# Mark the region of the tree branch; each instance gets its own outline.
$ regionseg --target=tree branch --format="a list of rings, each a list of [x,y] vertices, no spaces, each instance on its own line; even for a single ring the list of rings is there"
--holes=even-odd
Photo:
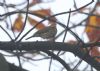
[[[44,51],[51,50],[61,50],[59,51],[63,50],[61,51],[67,51],[71,52],[77,56],[85,61],[98,70],[100,70],[100,63],[98,62],[92,57],[88,54],[86,54],[86,52],[82,50],[82,46],[84,48],[94,46],[100,46],[100,43],[99,42],[93,43],[89,43],[82,45],[72,44],[74,45],[71,44],[59,42],[19,42],[21,43],[17,42],[19,43],[15,42],[0,42],[0,49],[3,50],[27,50],[25,51],[32,50]]]

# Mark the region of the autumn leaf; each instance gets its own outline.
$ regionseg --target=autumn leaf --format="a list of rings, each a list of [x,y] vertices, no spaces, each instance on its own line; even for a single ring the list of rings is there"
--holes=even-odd
[[[28,20],[32,26],[37,24],[39,22],[37,21],[36,20],[31,18],[32,17],[28,17]],[[43,23],[39,23],[38,27],[37,25],[36,28],[37,29],[39,30],[45,28],[45,25]]]
[[[20,32],[22,30],[23,26],[22,16],[23,15],[19,14],[15,21],[13,26],[12,29],[14,31]]]
[[[100,39],[100,35],[99,32],[100,34],[100,29],[99,29],[95,27],[86,26],[86,29],[85,30],[88,36],[89,40],[93,42],[94,41],[98,41],[96,40]],[[90,25],[100,27],[100,18],[96,16],[90,16],[90,17],[87,23],[85,24]]]
[[[86,27],[86,32],[92,32],[94,28],[89,26],[97,26],[97,23],[96,16],[90,16],[89,21],[88,19],[87,25],[91,25]]]
[[[100,29],[92,27],[86,26],[86,29],[85,30],[89,39],[90,42],[100,41]],[[85,24],[90,25],[100,27],[100,17],[94,16],[90,16],[88,22]],[[100,56],[100,52],[98,47],[92,47],[91,51],[90,49],[90,54],[92,57],[96,56]],[[100,59],[98,58],[95,59],[100,62]]]
[[[51,12],[50,9],[44,9],[40,10],[31,12],[34,13],[41,15],[45,17],[47,16],[51,16]],[[56,24],[56,18],[55,17],[51,17],[48,19],[49,23],[47,24]]]
[[[31,11],[32,13],[41,15],[45,17],[46,16],[50,16],[51,14],[50,13],[50,9],[41,9],[43,10]]]

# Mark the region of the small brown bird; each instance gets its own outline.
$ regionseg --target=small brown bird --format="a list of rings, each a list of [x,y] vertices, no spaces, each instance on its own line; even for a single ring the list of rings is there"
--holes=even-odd
[[[34,37],[40,37],[44,39],[53,39],[55,36],[57,32],[57,30],[56,26],[52,25],[54,26],[50,25],[52,26],[49,26],[43,29],[39,30],[33,35],[27,38],[26,40],[31,38]]]

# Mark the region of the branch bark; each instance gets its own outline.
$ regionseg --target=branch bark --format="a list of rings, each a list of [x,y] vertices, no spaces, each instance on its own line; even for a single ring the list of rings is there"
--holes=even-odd
[[[0,49],[3,50],[27,50],[25,51],[34,50],[43,51],[52,50],[67,51],[71,52],[77,56],[82,59],[95,68],[95,69],[100,70],[100,63],[98,62],[92,57],[88,54],[85,54],[87,53],[83,51],[82,48],[83,47],[96,46],[96,45],[100,46],[100,43],[90,43],[82,45],[73,44],[73,45],[65,43],[59,42],[0,42]]]

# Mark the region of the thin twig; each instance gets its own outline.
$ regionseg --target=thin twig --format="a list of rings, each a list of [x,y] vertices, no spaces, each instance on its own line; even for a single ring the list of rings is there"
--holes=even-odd
[[[13,40],[9,33],[0,25],[0,27],[8,36],[11,40]]]
[[[69,15],[67,25],[65,29],[65,32],[64,37],[62,42],[64,42],[68,31],[69,24],[70,20],[71,13],[70,11]],[[70,10],[71,12],[71,8]]]
[[[28,16],[28,12],[29,6],[29,0],[27,0],[28,4],[27,2],[27,7],[25,20],[24,24],[21,31],[17,37],[16,36],[15,41],[17,40],[22,33],[26,25],[27,20]],[[17,41],[20,42],[22,40]]]
[[[4,0],[4,8],[6,12],[9,12],[8,7],[6,5],[6,1]],[[10,15],[8,16],[9,18],[9,20],[12,28],[12,23]],[[15,34],[13,30],[12,31],[12,32],[15,38]],[[12,40],[11,39],[11,41],[12,41]]]

